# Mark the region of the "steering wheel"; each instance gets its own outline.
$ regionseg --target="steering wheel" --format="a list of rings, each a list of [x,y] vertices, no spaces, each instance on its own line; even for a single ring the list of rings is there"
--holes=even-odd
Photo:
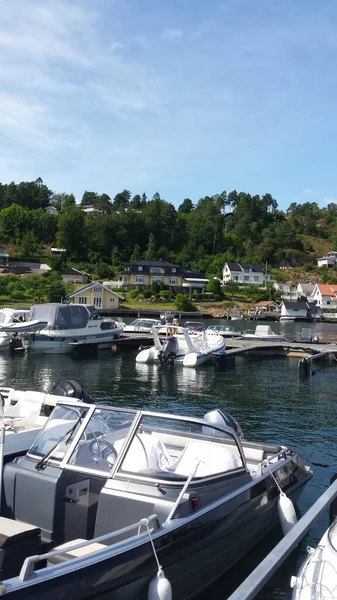
[[[115,461],[117,457],[117,451],[111,443],[106,440],[98,439],[96,435],[94,435],[94,440],[89,444],[89,448],[92,455],[95,461],[98,461],[102,459],[106,459],[112,453]]]

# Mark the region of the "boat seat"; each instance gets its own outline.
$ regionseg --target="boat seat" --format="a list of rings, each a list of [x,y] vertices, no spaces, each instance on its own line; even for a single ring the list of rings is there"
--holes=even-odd
[[[0,579],[3,580],[18,575],[23,563],[24,559],[29,556],[38,553],[41,545],[40,528],[30,524],[10,519],[4,517],[0,517]]]
[[[196,470],[195,477],[203,477],[210,476],[214,474],[224,472],[242,467],[242,462],[240,458],[222,444],[210,445],[212,444],[201,442],[188,443],[178,458],[174,467],[175,474],[188,477],[194,470],[197,464],[200,460],[200,463]]]
[[[78,538],[55,547],[52,551],[61,550],[65,551],[61,553],[48,559],[48,565],[52,565],[59,564],[68,560],[76,558],[80,558],[85,556],[89,554],[103,549],[107,547],[107,545],[99,543],[94,542],[85,546],[75,549],[67,551],[67,548],[86,541],[85,539]]]

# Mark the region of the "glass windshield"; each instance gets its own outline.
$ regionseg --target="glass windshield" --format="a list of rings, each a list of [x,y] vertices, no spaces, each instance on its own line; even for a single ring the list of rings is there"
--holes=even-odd
[[[329,540],[335,551],[336,550],[337,552],[337,519],[335,519],[331,526],[330,525],[328,536],[329,534]]]
[[[36,439],[28,453],[42,458],[49,453],[49,458],[61,461],[87,413],[90,408],[64,405],[57,405],[53,411],[50,417],[42,431]]]
[[[132,473],[159,479],[185,479],[192,474],[196,477],[207,477],[236,469],[243,466],[242,458],[235,439],[231,434],[217,429],[209,425],[170,419],[166,417],[143,415],[118,472]]]
[[[135,415],[135,411],[118,411],[114,409],[96,408],[85,429],[70,459],[68,464],[80,467],[109,473],[122,447],[134,419]]]

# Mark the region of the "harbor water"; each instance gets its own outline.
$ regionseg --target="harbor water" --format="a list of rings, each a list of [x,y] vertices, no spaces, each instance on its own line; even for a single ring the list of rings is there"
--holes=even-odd
[[[337,461],[337,425],[335,421],[337,402],[337,362],[322,361],[315,364],[315,375],[305,382],[299,380],[298,360],[281,357],[248,357],[236,358],[235,368],[221,370],[213,365],[206,365],[196,369],[190,369],[177,365],[173,368],[156,365],[135,364],[135,353],[114,354],[110,351],[101,351],[96,358],[76,359],[69,355],[54,355],[28,354],[11,357],[4,351],[0,356],[0,386],[47,391],[56,380],[68,378],[78,380],[95,400],[120,406],[178,413],[201,417],[211,409],[222,408],[232,414],[240,423],[246,438],[250,440],[288,444],[309,460],[332,464]],[[295,574],[306,554],[306,547],[317,543],[328,524],[328,514],[323,514],[278,572],[256,598],[260,600],[287,600],[291,598],[290,577]],[[220,580],[200,598],[225,600],[230,594],[281,538],[281,530],[275,530],[267,539],[252,550],[238,566]],[[314,477],[304,488],[298,502],[298,515],[303,514],[327,487],[331,476],[337,469],[337,465],[326,468],[313,467]],[[290,339],[299,335],[303,327],[308,327],[324,341],[337,341],[337,324],[269,323],[275,332],[281,332]],[[231,324],[239,330],[255,327],[256,323],[236,321]]]

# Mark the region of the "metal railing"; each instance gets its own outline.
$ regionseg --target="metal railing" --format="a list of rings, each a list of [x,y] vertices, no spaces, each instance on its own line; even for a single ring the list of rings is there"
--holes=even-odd
[[[85,540],[65,547],[60,547],[44,554],[31,556],[26,558],[21,569],[19,576],[22,581],[26,581],[34,572],[34,565],[42,560],[46,560],[65,553],[69,553],[80,548],[104,542],[114,537],[128,533],[138,528],[138,534],[139,536],[141,527],[145,527],[152,521],[156,521],[158,529],[160,527],[157,514],[154,514],[150,516],[130,525],[120,529],[89,540]]]

